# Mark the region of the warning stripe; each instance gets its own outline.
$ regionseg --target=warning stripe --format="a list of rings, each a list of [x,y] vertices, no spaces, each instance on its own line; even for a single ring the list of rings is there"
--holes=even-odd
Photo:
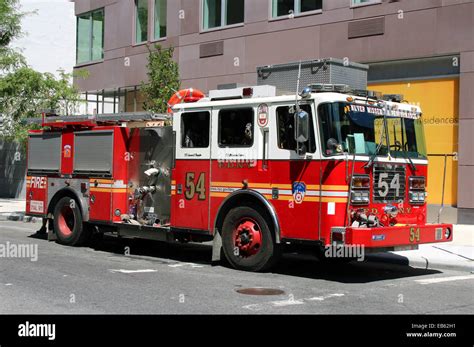
[[[320,202],[320,201],[324,203],[332,202],[339,203],[347,203],[347,198],[325,197],[320,197],[322,198],[317,197],[305,196],[303,202]],[[264,197],[269,200],[289,201],[293,201],[294,199],[292,195],[279,195],[278,199],[273,199],[272,196],[273,195],[263,194]],[[225,198],[231,194],[232,193],[212,192],[211,192],[210,196],[214,198]]]
[[[348,191],[350,186],[344,185],[306,185],[307,190],[313,190],[334,191]],[[292,189],[292,184],[284,184],[272,183],[274,184],[266,183],[249,183],[248,186],[250,188],[266,188],[273,189],[271,188],[286,189]],[[243,186],[243,182],[213,182],[210,184],[214,187],[230,187],[228,188],[238,187],[240,190]]]
[[[128,189],[120,188],[91,188],[90,190],[91,192],[100,193],[127,193],[128,191]]]
[[[348,186],[340,185],[306,185],[307,190],[305,193],[304,202],[326,202],[347,203],[348,197]],[[290,201],[294,200],[292,188],[292,185],[288,184],[279,184],[249,183],[248,187],[262,194],[266,198],[270,200]],[[240,190],[243,188],[241,183],[235,182],[211,182],[210,196],[216,198],[224,198],[235,191]],[[278,188],[278,199],[273,199],[272,192],[273,188]]]

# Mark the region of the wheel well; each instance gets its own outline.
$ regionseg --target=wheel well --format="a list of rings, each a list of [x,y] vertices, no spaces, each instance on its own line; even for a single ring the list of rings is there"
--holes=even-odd
[[[84,216],[84,213],[82,205],[80,200],[77,196],[72,190],[67,189],[63,189],[59,191],[58,191],[51,200],[48,207],[48,216],[49,214],[53,215],[54,209],[59,200],[60,200],[65,197],[68,197],[74,200],[78,205],[81,211],[81,215]]]
[[[265,198],[258,193],[254,192],[251,193],[249,192],[238,191],[236,195],[232,195],[225,200],[219,209],[218,214],[215,221],[214,228],[213,232],[221,232],[223,223],[226,216],[231,209],[235,207],[242,206],[256,207],[260,209],[265,215],[266,219],[270,222],[271,230],[274,234],[276,242],[280,244],[280,237],[278,220],[275,219],[278,217],[272,215],[270,209],[270,205],[264,204]]]

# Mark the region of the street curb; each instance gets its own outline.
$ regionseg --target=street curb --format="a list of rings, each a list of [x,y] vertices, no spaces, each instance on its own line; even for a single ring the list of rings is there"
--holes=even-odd
[[[0,221],[14,221],[28,223],[40,223],[42,222],[42,218],[27,216],[22,212],[16,212],[12,213],[0,213]]]
[[[474,272],[474,262],[467,262],[459,264],[455,263],[446,263],[434,261],[433,262],[426,258],[420,259],[411,259],[407,257],[394,254],[391,253],[387,254],[367,255],[366,257],[367,261],[372,262],[386,263],[425,269],[428,270],[437,270],[441,269],[450,270],[456,270],[461,271]]]

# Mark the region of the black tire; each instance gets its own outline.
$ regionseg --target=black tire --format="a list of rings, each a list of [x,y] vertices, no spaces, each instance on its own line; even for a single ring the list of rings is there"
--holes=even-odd
[[[222,230],[222,236],[223,250],[226,258],[232,267],[239,270],[257,272],[265,271],[271,268],[279,258],[280,254],[280,247],[275,241],[275,237],[270,228],[271,224],[259,208],[247,206],[242,206],[230,210],[224,220]],[[237,232],[237,227],[248,222],[249,220],[259,232],[259,238],[260,242],[255,243],[253,247],[248,249],[247,253],[243,252],[236,245],[235,237],[242,234]]]
[[[53,224],[58,243],[70,246],[81,246],[87,241],[90,235],[90,230],[83,222],[82,214],[78,203],[73,199],[69,197],[64,197],[58,201],[54,209],[54,220]]]

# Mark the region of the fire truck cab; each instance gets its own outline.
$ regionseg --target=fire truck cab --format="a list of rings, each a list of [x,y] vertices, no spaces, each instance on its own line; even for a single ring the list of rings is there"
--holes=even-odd
[[[93,229],[126,237],[145,238],[164,241],[198,242],[213,241],[213,260],[219,260],[222,253],[234,268],[251,271],[263,271],[271,268],[285,249],[301,246],[313,248],[319,255],[326,246],[361,246],[368,252],[416,249],[419,244],[452,241],[452,224],[427,224],[427,162],[421,108],[398,100],[396,96],[384,97],[375,93],[353,90],[347,86],[317,84],[306,87],[299,95],[278,95],[275,86],[261,86],[211,91],[208,97],[174,106],[172,115],[96,116],[80,120],[52,118],[43,122],[45,129],[30,133],[27,187],[27,214],[51,220],[50,237],[65,245],[82,245]]]

